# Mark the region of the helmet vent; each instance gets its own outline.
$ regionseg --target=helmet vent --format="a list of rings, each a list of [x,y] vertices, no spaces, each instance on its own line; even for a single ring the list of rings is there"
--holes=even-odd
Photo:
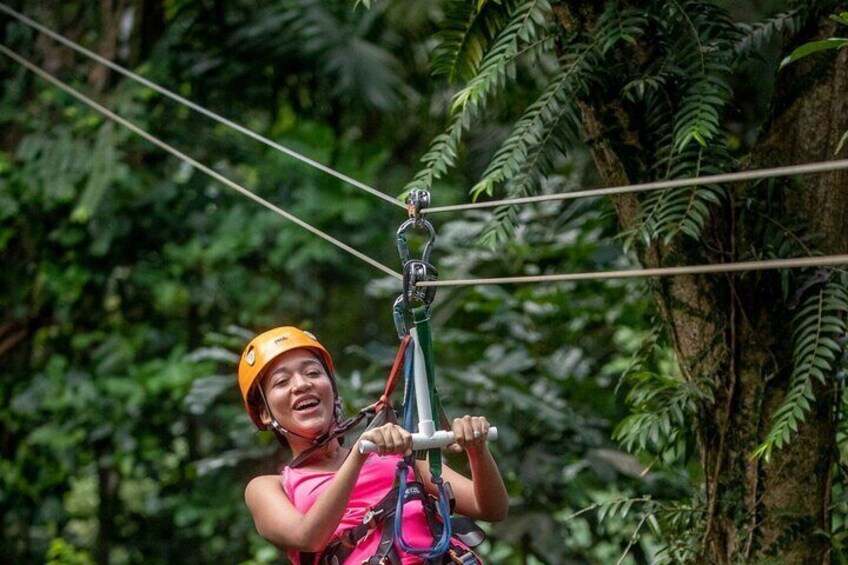
[[[255,352],[253,347],[251,344],[251,346],[247,353],[246,354],[245,359],[246,363],[250,366],[253,366],[255,362]]]

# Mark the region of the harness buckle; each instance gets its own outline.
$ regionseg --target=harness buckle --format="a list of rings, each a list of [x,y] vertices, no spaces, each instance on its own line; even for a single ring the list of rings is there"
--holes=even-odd
[[[384,509],[378,509],[370,508],[363,518],[362,521],[363,524],[367,524],[370,529],[374,529],[377,525],[377,519],[384,513]]]
[[[449,549],[447,553],[448,557],[450,558],[451,562],[457,565],[472,565],[478,563],[477,559],[475,555],[472,551],[468,550],[460,555],[455,549]]]

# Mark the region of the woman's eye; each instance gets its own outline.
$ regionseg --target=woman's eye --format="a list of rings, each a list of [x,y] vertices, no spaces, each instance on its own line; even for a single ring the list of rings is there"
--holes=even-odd
[[[321,374],[319,371],[315,370],[307,372],[307,376],[314,378],[321,376]]]

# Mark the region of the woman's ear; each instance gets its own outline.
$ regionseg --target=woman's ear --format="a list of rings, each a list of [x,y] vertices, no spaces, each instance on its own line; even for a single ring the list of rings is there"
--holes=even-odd
[[[272,419],[266,406],[261,406],[259,409],[259,416],[261,421],[266,428],[270,429]]]

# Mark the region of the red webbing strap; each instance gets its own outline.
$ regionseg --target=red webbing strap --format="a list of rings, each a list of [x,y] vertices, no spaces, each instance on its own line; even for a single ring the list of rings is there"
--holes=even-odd
[[[401,341],[400,345],[388,377],[383,393],[377,402],[373,405],[376,413],[388,406],[392,407],[391,396],[401,375],[403,369],[406,350],[411,341],[411,335],[406,335]]]

